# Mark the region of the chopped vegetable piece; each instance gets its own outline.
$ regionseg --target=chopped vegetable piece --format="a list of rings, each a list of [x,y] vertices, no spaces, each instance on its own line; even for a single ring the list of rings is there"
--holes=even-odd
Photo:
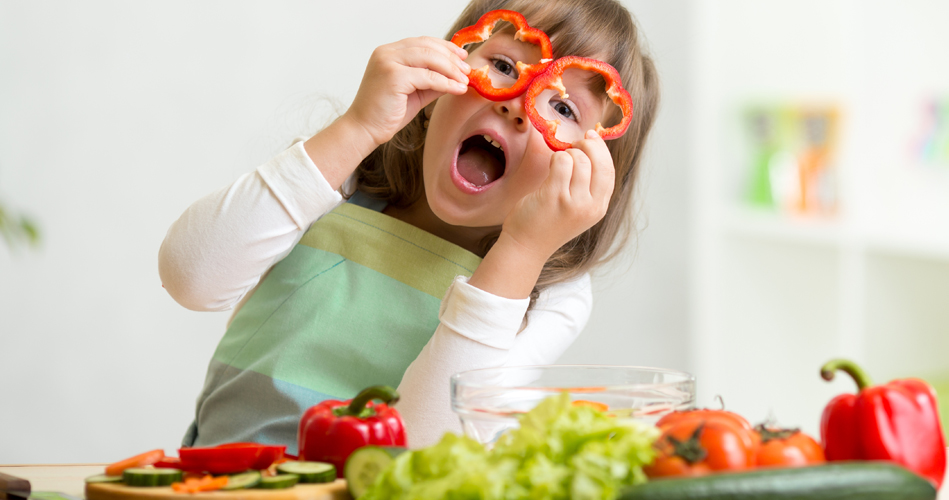
[[[182,476],[182,471],[176,469],[162,468],[130,468],[123,471],[122,479],[125,484],[129,486],[151,487],[166,486],[181,480]]]
[[[261,480],[262,476],[259,471],[256,470],[229,476],[227,485],[221,488],[223,490],[234,490],[255,487]]]
[[[201,471],[213,474],[225,474],[241,472],[251,469],[266,469],[277,460],[283,457],[285,446],[266,445],[254,443],[232,443],[223,445],[208,447],[195,447],[179,449],[182,470]]]
[[[206,475],[200,478],[189,478],[182,482],[176,482],[171,485],[173,490],[178,493],[195,493],[219,490],[227,486],[229,480],[229,476],[221,476],[215,477],[210,475]]]
[[[107,466],[104,474],[112,476],[121,475],[124,470],[135,467],[144,467],[148,465],[152,465],[164,458],[164,451],[161,449],[156,449],[120,461]]]
[[[325,462],[301,461],[288,461],[277,466],[277,471],[281,473],[299,475],[301,483],[322,483],[331,482],[335,480],[337,476],[337,471],[333,465]]]
[[[605,412],[609,410],[609,406],[606,404],[598,402],[586,400],[575,400],[572,402],[573,406],[586,406],[597,410],[598,411]]]
[[[269,477],[262,477],[261,481],[256,486],[256,488],[269,489],[282,489],[291,487],[298,483],[300,478],[298,475],[292,474],[278,474],[280,475]]]
[[[542,73],[536,77],[527,90],[524,104],[526,112],[532,124],[543,136],[547,144],[552,150],[559,151],[569,149],[572,145],[556,138],[559,120],[547,120],[539,114],[536,105],[536,98],[546,89],[558,90],[562,98],[568,97],[562,78],[565,70],[569,68],[576,68],[601,74],[606,81],[606,94],[622,111],[623,116],[620,123],[609,128],[604,128],[598,123],[595,131],[605,140],[618,138],[624,134],[631,123],[633,112],[632,99],[622,85],[621,78],[617,70],[605,62],[577,56],[566,56],[556,60]]]
[[[375,479],[395,458],[408,450],[404,447],[393,447],[365,446],[354,451],[346,462],[344,474],[349,492],[353,497],[358,499],[373,483]]]
[[[499,21],[508,21],[518,29],[514,36],[516,40],[520,40],[540,46],[541,52],[541,61],[535,64],[526,64],[521,61],[516,61],[518,80],[509,88],[495,88],[488,75],[488,65],[472,70],[469,75],[469,85],[485,98],[494,101],[505,101],[521,95],[535,77],[546,69],[553,57],[552,45],[547,35],[541,30],[529,26],[523,15],[515,11],[499,9],[490,11],[481,16],[476,24],[462,29],[455,33],[451,41],[460,47],[470,44],[483,42],[488,39]]]

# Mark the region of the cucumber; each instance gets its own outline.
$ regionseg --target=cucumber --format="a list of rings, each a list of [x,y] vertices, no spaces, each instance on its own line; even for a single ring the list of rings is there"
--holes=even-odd
[[[101,475],[96,475],[85,478],[85,483],[121,483],[123,480],[123,476],[119,475],[112,476],[103,474],[99,474]]]
[[[267,477],[262,477],[259,483],[254,487],[265,489],[279,489],[290,488],[299,482],[300,476],[293,474],[279,474],[279,475]]]
[[[323,483],[335,481],[337,475],[335,468],[332,464],[322,462],[310,461],[291,461],[282,463],[277,466],[277,471],[282,473],[299,475],[301,483]]]
[[[182,479],[182,471],[178,469],[166,468],[130,468],[123,471],[123,482],[129,486],[153,487],[160,486],[168,486],[175,482],[180,482]]]
[[[407,451],[406,447],[386,447],[370,445],[356,449],[347,459],[344,470],[344,474],[350,494],[355,498],[359,498],[373,483],[378,475],[399,455]]]
[[[759,469],[747,472],[722,473],[692,478],[656,479],[644,484],[625,488],[619,496],[619,500],[841,500],[935,500],[937,491],[929,481],[896,464],[883,462],[855,461],[796,468]]]
[[[255,487],[261,480],[261,475],[259,471],[249,471],[244,473],[236,474],[229,476],[227,485],[222,488],[222,490],[234,490]]]

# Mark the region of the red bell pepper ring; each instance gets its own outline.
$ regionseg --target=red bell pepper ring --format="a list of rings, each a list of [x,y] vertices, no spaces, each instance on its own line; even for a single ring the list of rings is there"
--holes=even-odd
[[[546,33],[529,25],[523,15],[515,11],[499,9],[484,13],[476,24],[462,29],[455,33],[450,42],[462,47],[469,44],[483,42],[490,37],[497,23],[502,20],[510,22],[517,28],[514,39],[537,45],[541,48],[541,61],[534,64],[528,64],[518,61],[514,64],[518,71],[518,78],[514,85],[508,88],[495,88],[490,79],[488,65],[472,70],[469,74],[469,85],[485,98],[494,101],[505,101],[521,95],[535,77],[546,69],[553,57],[552,45]]]
[[[943,480],[946,467],[946,449],[933,388],[920,379],[895,380],[883,385],[872,386],[869,377],[853,362],[838,359],[830,361],[821,368],[821,375],[826,380],[832,380],[837,369],[849,374],[857,382],[858,394],[838,394],[824,409],[821,424],[821,434],[827,460],[886,460],[898,463],[933,482],[938,490]]]
[[[227,443],[219,446],[183,448],[179,449],[180,465],[181,470],[196,472],[207,472],[213,474],[224,474],[245,471],[251,469],[261,470],[266,469],[276,461],[283,457],[286,446],[280,445],[266,445],[254,443]]]
[[[301,418],[298,435],[299,454],[300,460],[327,462],[333,464],[337,471],[343,471],[346,460],[352,452],[361,447],[369,445],[394,446],[406,446],[406,436],[403,422],[397,411],[389,406],[398,400],[398,393],[389,386],[374,386],[361,391],[354,399],[346,401],[326,400],[308,409]],[[373,404],[372,399],[382,400],[381,404]]]
[[[530,84],[525,97],[526,112],[532,124],[543,136],[547,144],[552,150],[561,151],[570,148],[571,144],[557,139],[556,135],[560,120],[546,120],[536,109],[536,97],[547,88],[557,90],[563,99],[568,97],[567,90],[562,81],[563,72],[569,68],[577,68],[598,73],[605,79],[607,96],[622,110],[623,115],[621,123],[606,129],[598,122],[595,131],[605,140],[618,138],[624,134],[630,125],[633,114],[632,99],[622,85],[621,78],[617,70],[607,63],[593,59],[576,56],[566,56],[556,60]]]

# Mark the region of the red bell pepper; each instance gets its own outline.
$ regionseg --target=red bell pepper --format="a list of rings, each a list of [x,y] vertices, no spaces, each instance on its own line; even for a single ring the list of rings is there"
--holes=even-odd
[[[565,70],[572,67],[598,73],[604,77],[606,84],[606,93],[611,100],[621,108],[623,115],[621,123],[609,128],[604,128],[598,123],[595,131],[604,139],[613,139],[622,136],[630,125],[633,114],[631,97],[622,85],[621,78],[616,69],[604,62],[577,56],[566,56],[556,60],[541,74],[536,77],[527,90],[525,101],[526,112],[533,126],[541,132],[548,146],[555,151],[567,150],[572,145],[556,138],[556,133],[560,122],[556,120],[547,120],[540,115],[536,108],[536,97],[546,89],[556,89],[564,99],[568,97],[567,90],[563,84],[562,77]]]
[[[518,79],[511,88],[495,88],[489,77],[489,69],[488,65],[472,70],[469,74],[469,85],[485,98],[494,101],[505,101],[518,96],[524,92],[535,77],[546,69],[553,57],[552,45],[547,35],[541,30],[529,26],[523,15],[517,12],[502,9],[489,11],[482,16],[476,24],[462,29],[455,33],[451,41],[460,47],[470,44],[483,42],[490,37],[497,23],[502,20],[512,23],[517,29],[515,39],[538,45],[541,50],[541,60],[534,64],[526,64],[520,61],[515,62],[518,72]]]
[[[254,443],[230,443],[211,447],[195,447],[179,449],[180,464],[179,468],[186,471],[199,472],[207,472],[213,474],[224,474],[245,471],[251,469],[261,470],[266,469],[272,464],[283,457],[286,446],[280,445],[266,445]]]
[[[886,384],[873,386],[865,372],[852,362],[838,359],[830,361],[821,368],[821,375],[826,380],[833,380],[836,370],[844,371],[854,379],[858,387],[858,394],[841,394],[832,399],[823,412],[821,424],[821,434],[827,460],[889,460],[900,464],[933,482],[938,489],[943,481],[946,465],[946,448],[940,422],[934,390],[924,381],[917,379],[894,380]]]
[[[397,411],[389,406],[398,401],[398,393],[389,386],[374,386],[361,391],[354,399],[346,401],[326,400],[308,409],[301,418],[298,435],[299,454],[300,460],[330,462],[341,472],[349,455],[358,448],[369,445],[396,446],[406,446],[406,436],[403,423]],[[372,404],[374,399],[382,400],[381,404]]]

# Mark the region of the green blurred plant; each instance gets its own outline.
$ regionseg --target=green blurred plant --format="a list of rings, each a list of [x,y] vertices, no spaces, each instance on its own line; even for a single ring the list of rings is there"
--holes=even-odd
[[[25,243],[32,247],[38,247],[40,240],[40,234],[37,226],[29,217],[21,215],[17,216],[7,211],[0,200],[0,234],[8,247],[15,248],[19,245]]]

